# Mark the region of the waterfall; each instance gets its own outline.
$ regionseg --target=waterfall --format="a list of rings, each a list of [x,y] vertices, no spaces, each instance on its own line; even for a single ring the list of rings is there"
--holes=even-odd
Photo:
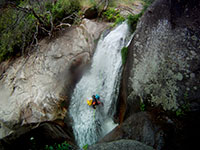
[[[87,144],[92,144],[96,142],[100,138],[116,126],[112,121],[113,114],[115,113],[115,109],[119,88],[119,79],[121,75],[122,62],[121,57],[121,49],[127,44],[129,35],[128,24],[124,22],[113,30],[108,34],[104,37],[102,36],[97,45],[97,47],[94,55],[92,61],[91,69],[86,73],[83,76],[79,82],[76,86],[72,95],[71,102],[69,109],[69,113],[73,120],[73,130],[77,143],[81,147]],[[96,111],[90,106],[88,106],[86,100],[90,97],[96,94],[100,95],[100,101],[103,102],[104,106],[98,105]]]

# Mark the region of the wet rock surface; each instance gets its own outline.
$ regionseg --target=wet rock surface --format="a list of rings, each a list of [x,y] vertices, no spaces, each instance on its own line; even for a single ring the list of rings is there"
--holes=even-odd
[[[77,27],[72,27],[59,32],[59,36],[50,40],[47,38],[39,42],[39,48],[32,54],[30,56],[17,58],[6,70],[4,70],[0,80],[0,138],[10,134],[11,133],[22,125],[58,119],[58,118],[62,119],[65,117],[66,109],[69,103],[69,97],[73,87],[84,71],[85,67],[89,62],[96,44],[95,42],[99,37],[101,33],[106,27],[106,23],[99,23],[84,19],[81,25]]]

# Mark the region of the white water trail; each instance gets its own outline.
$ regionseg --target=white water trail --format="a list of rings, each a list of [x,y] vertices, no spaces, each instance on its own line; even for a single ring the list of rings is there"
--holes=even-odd
[[[94,143],[100,138],[111,130],[116,126],[112,120],[113,115],[115,112],[116,102],[118,94],[119,88],[119,79],[121,75],[122,62],[121,57],[121,49],[127,45],[129,34],[128,26],[126,22],[124,22],[104,37],[99,40],[95,53],[93,57],[91,69],[84,75],[76,86],[72,95],[71,102],[69,107],[70,115],[73,120],[73,130],[77,143],[81,147],[86,144],[90,145]],[[96,94],[100,95],[100,99],[104,104],[104,106],[100,105],[96,107],[98,108],[95,110],[90,106],[88,106],[86,101],[88,97]]]

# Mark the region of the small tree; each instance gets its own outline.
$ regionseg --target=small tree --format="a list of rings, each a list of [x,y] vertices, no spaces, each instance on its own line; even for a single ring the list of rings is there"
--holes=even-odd
[[[52,0],[23,0],[25,1],[17,0],[9,1],[5,1],[0,4],[0,62],[8,58],[12,55],[21,52],[21,54],[24,54],[24,51],[27,45],[37,45],[39,37],[48,35],[48,36],[52,37],[54,31],[59,30],[63,26],[70,26],[73,22],[78,16],[77,13],[80,9],[80,5],[79,0],[56,0],[58,1]]]

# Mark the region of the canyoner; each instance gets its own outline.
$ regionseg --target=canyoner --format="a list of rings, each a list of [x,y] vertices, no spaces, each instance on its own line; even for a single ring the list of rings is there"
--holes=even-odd
[[[97,106],[101,104],[103,107],[103,103],[100,101],[100,97],[97,93],[96,95],[94,95],[90,98],[87,99],[87,103],[88,105],[93,107],[93,109],[96,109],[96,105]]]

